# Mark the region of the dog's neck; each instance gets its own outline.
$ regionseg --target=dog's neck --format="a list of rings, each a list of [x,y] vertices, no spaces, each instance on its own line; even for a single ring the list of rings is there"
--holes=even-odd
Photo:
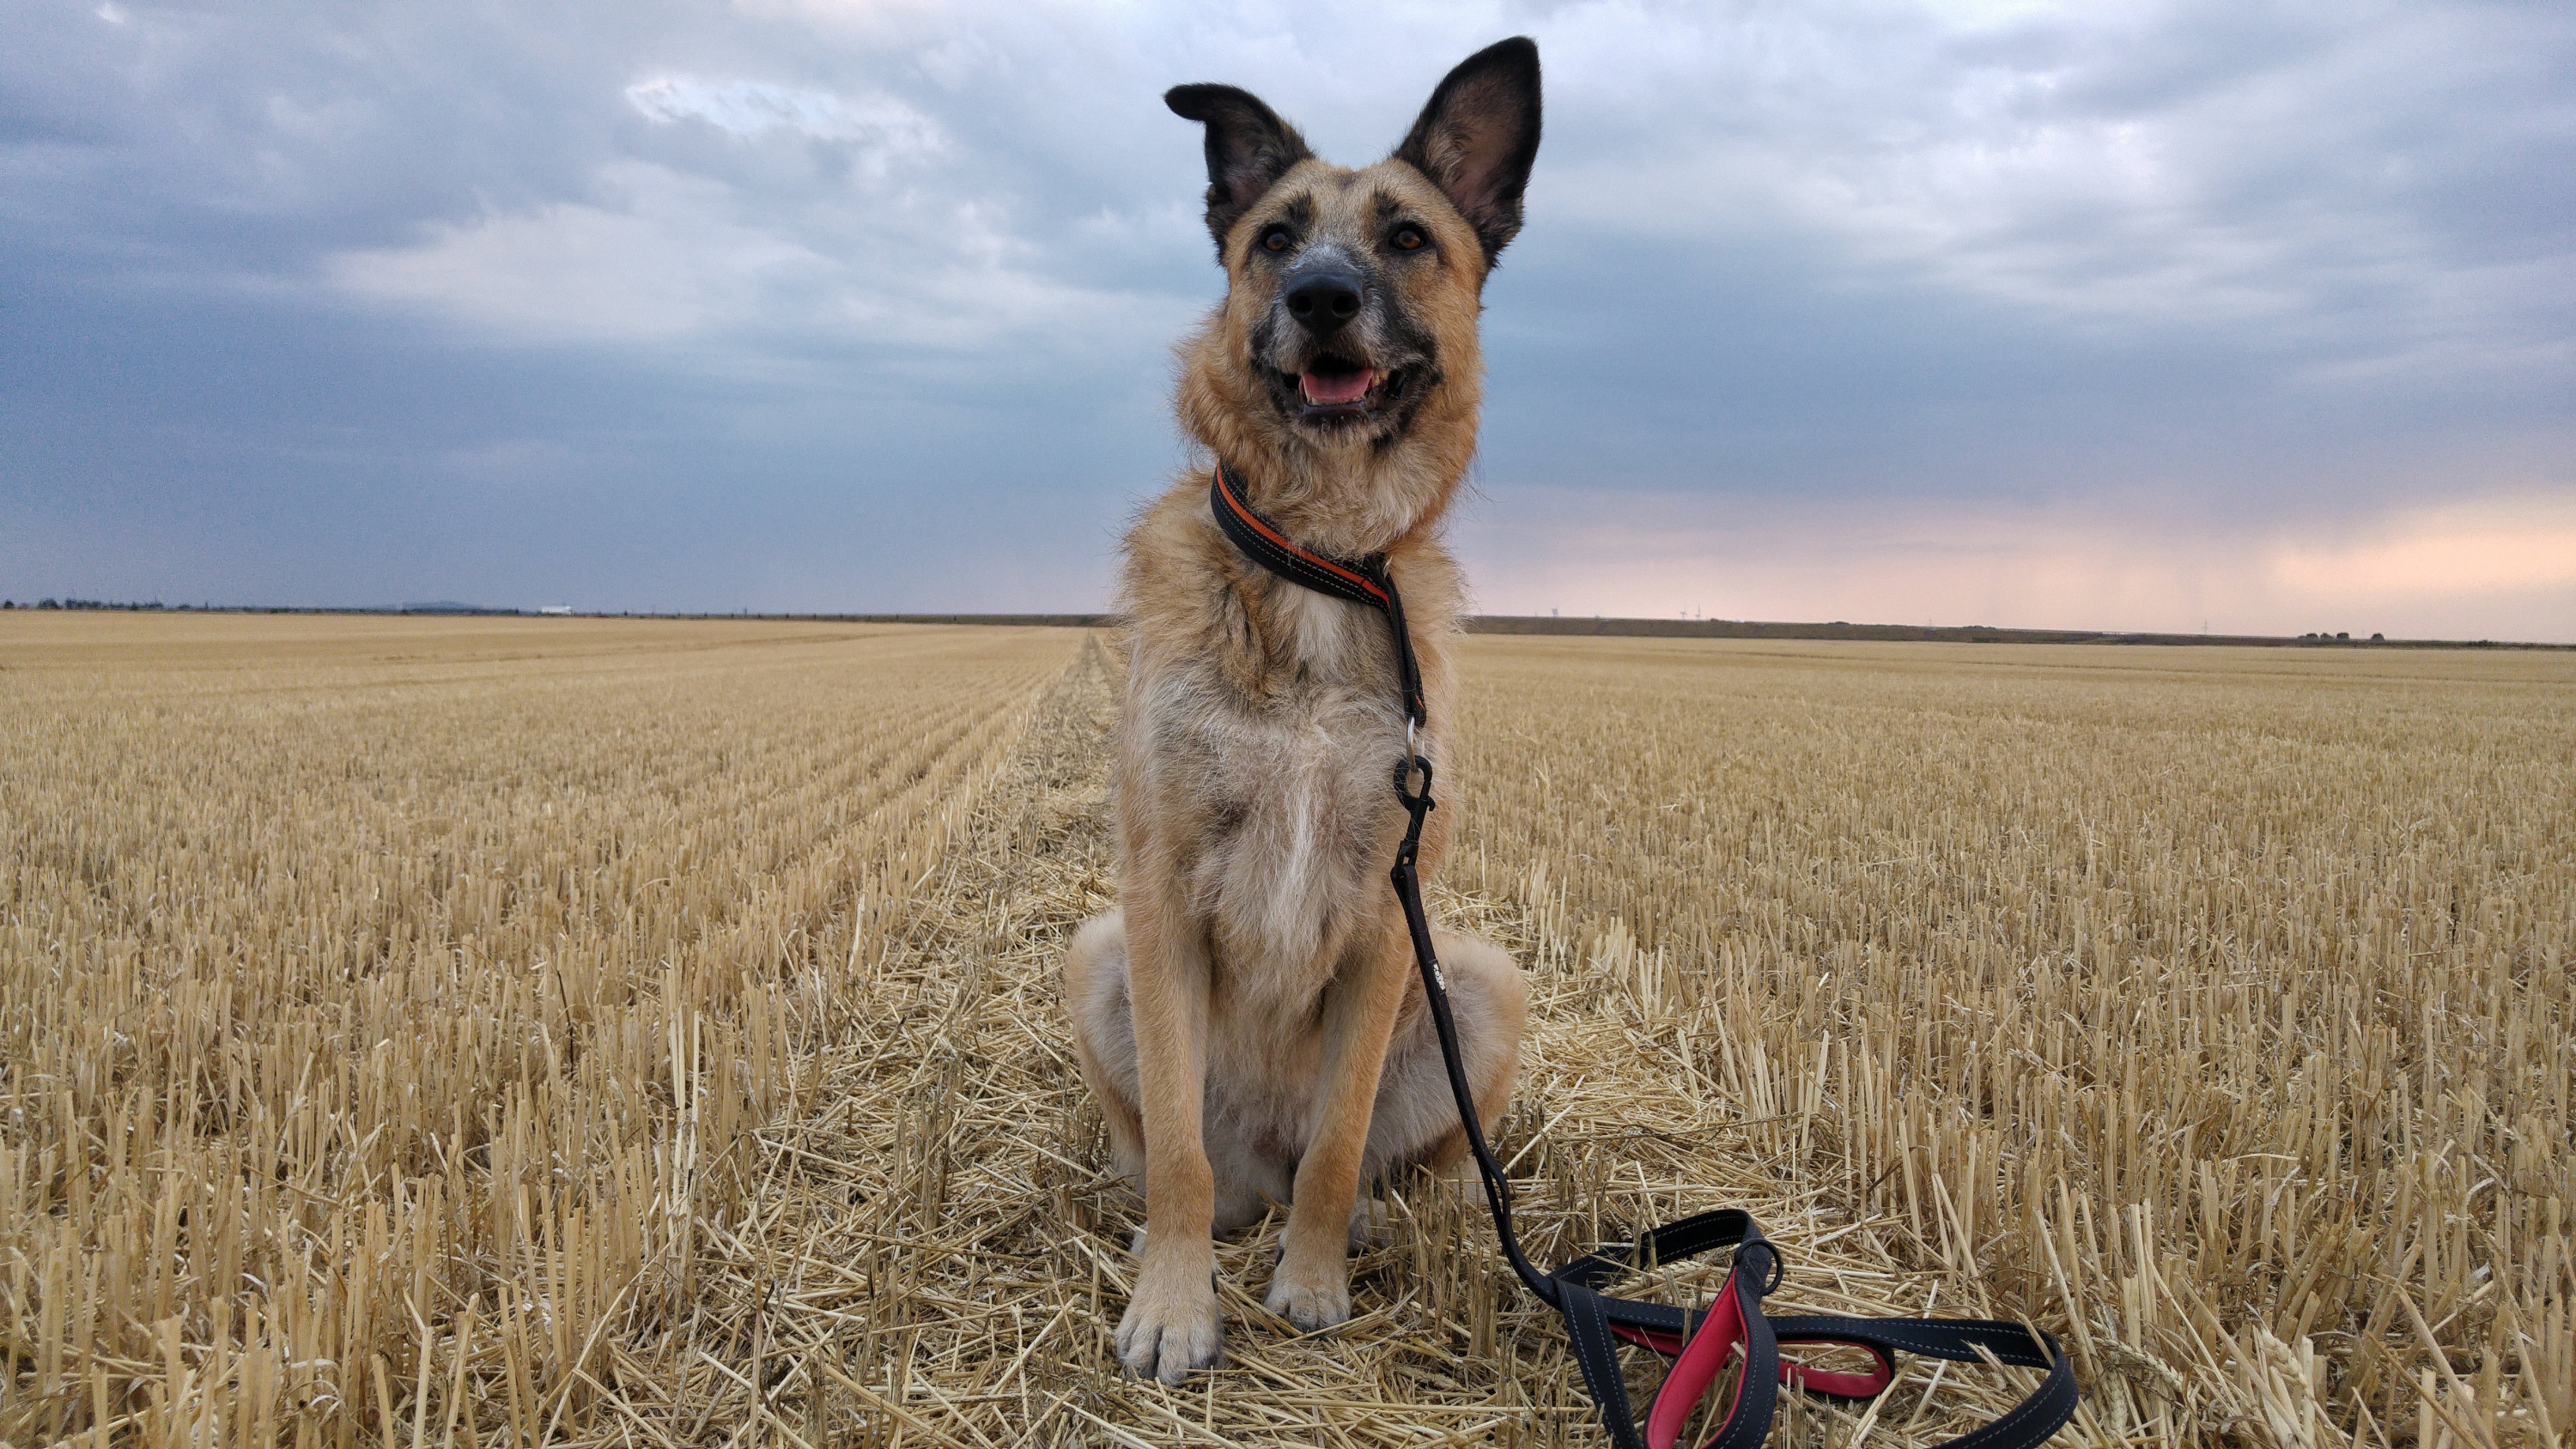
[[[1380,442],[1329,443],[1291,433],[1269,413],[1269,402],[1242,369],[1225,361],[1213,339],[1204,335],[1193,348],[1176,401],[1183,431],[1205,451],[1204,466],[1222,458],[1240,479],[1247,501],[1303,546],[1336,556],[1397,555],[1437,527],[1473,456],[1480,389],[1472,355],[1418,409],[1406,434]]]
[[[1261,445],[1267,440],[1237,439],[1235,449],[1204,438],[1210,453],[1225,460],[1248,502],[1301,546],[1334,556],[1356,558],[1374,554],[1400,554],[1408,542],[1432,532],[1456,488],[1460,474],[1408,448],[1377,449],[1364,445],[1330,451],[1301,447],[1285,449]]]

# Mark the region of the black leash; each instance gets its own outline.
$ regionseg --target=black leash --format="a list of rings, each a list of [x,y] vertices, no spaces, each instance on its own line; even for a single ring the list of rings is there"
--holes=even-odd
[[[1617,1449],[1671,1449],[1700,1398],[1740,1351],[1743,1362],[1732,1401],[1705,1449],[1758,1449],[1768,1433],[1780,1384],[1846,1401],[1869,1400],[1893,1385],[1898,1351],[1965,1363],[1996,1362],[2048,1371],[2040,1386],[2002,1418],[1950,1441],[1943,1449],[2035,1449],[2071,1417],[2078,1399],[2070,1363],[2053,1335],[2018,1323],[1993,1320],[1762,1315],[1759,1304],[1785,1276],[1783,1260],[1747,1214],[1734,1208],[1711,1211],[1651,1229],[1631,1244],[1607,1246],[1543,1275],[1528,1261],[1513,1230],[1508,1180],[1482,1134],[1420,891],[1416,865],[1423,822],[1432,808],[1432,766],[1411,744],[1426,719],[1418,669],[1399,594],[1381,555],[1341,560],[1298,546],[1250,505],[1230,471],[1220,462],[1211,481],[1210,506],[1224,533],[1249,557],[1291,582],[1379,610],[1391,624],[1409,743],[1394,772],[1394,788],[1410,819],[1390,877],[1402,907],[1463,1129],[1485,1187],[1502,1251],[1525,1286],[1562,1314],[1589,1393]],[[1656,1267],[1722,1247],[1733,1247],[1732,1265],[1716,1303],[1699,1313],[1596,1291],[1636,1267]],[[1613,1339],[1639,1343],[1676,1360],[1651,1403],[1642,1436],[1630,1406]],[[1868,1373],[1824,1371],[1778,1357],[1780,1344],[1840,1344],[1867,1350],[1875,1365]]]

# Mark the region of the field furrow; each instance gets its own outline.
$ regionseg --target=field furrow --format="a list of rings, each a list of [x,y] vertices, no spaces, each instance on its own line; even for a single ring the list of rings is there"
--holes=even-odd
[[[434,1381],[460,1410],[490,1383],[522,1435],[590,1406],[579,1346],[614,1338],[628,1354],[686,1315],[699,1245],[737,1220],[756,1126],[797,1103],[804,1046],[847,1008],[827,984],[884,949],[1078,641],[1046,631],[816,629],[811,626],[219,619],[0,651],[0,1042],[8,1112],[0,1131],[0,1339],[16,1370],[0,1398],[0,1440],[40,1443],[101,1424],[141,1442],[380,1439],[404,1410]]]
[[[1261,1310],[1274,1225],[1220,1246],[1228,1365],[1177,1390],[1124,1378],[1109,1351],[1141,1204],[1112,1177],[1056,996],[1064,938],[1115,898],[1107,765],[1120,673],[1111,634],[731,623],[61,619],[0,637],[0,1441],[279,1444],[1318,1444],[1601,1443],[1554,1319],[1508,1277],[1481,1212],[1445,1183],[1388,1184],[1389,1238],[1355,1262],[1353,1323],[1303,1338]],[[2576,986],[2576,672],[2562,656],[1497,637],[1460,641],[1465,700],[1441,794],[1459,829],[1432,905],[1525,963],[1534,1009],[1520,1092],[1499,1136],[1532,1254],[1551,1259],[1714,1205],[1750,1208],[1789,1259],[1776,1310],[2026,1317],[2067,1341],[2086,1393],[2067,1445],[2543,1446],[2576,1431]],[[1875,1408],[1788,1397],[1773,1445],[1836,1449],[1935,1443],[1999,1412],[2031,1376],[1914,1363]],[[1687,1267],[1649,1287],[1692,1302],[1713,1279]]]

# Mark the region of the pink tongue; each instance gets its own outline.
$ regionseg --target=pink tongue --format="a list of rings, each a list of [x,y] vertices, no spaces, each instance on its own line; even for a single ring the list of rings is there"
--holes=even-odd
[[[1308,402],[1320,405],[1355,403],[1364,397],[1375,376],[1372,369],[1362,369],[1349,373],[1328,375],[1309,372],[1300,375],[1301,388]]]

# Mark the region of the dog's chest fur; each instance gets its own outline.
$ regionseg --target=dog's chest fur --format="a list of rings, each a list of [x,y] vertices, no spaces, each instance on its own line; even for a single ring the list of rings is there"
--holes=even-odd
[[[1351,604],[1300,590],[1281,600],[1295,651],[1279,696],[1251,709],[1239,700],[1210,712],[1207,725],[1220,744],[1209,792],[1220,813],[1205,854],[1189,868],[1190,897],[1204,909],[1216,954],[1216,985],[1234,1007],[1272,1004],[1295,1011],[1320,985],[1350,930],[1372,911],[1383,840],[1400,825],[1388,778],[1404,742],[1402,718],[1383,677],[1383,622]]]
[[[1204,822],[1192,856],[1174,861],[1188,906],[1212,947],[1212,995],[1219,1010],[1303,1009],[1321,989],[1350,930],[1375,902],[1362,899],[1380,843],[1398,817],[1388,778],[1403,742],[1403,723],[1384,664],[1384,621],[1349,603],[1284,585],[1274,590],[1261,694],[1245,693],[1239,673],[1217,658],[1183,664],[1144,692],[1142,726],[1157,743],[1151,788],[1163,806],[1179,806]]]
[[[1195,822],[1177,833],[1192,849],[1171,861],[1193,929],[1210,945],[1210,1009],[1247,1025],[1308,1020],[1359,933],[1381,931],[1394,904],[1384,874],[1404,822],[1391,777],[1407,741],[1386,620],[1372,610],[1261,577],[1233,618],[1214,618],[1191,650],[1140,650],[1129,702],[1131,741],[1121,788],[1141,793],[1131,804],[1159,820]]]

